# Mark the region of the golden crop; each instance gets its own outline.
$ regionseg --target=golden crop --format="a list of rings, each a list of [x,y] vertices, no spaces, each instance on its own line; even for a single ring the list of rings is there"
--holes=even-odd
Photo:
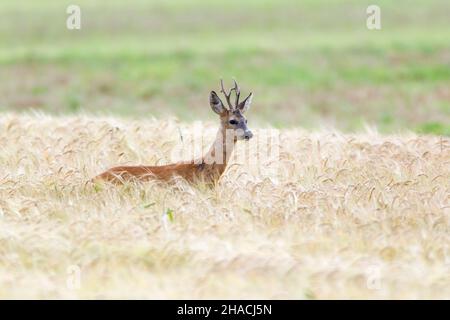
[[[252,166],[236,162],[231,165],[215,189],[189,185],[179,180],[174,186],[157,183],[114,185],[88,183],[89,179],[109,166],[123,164],[162,164],[168,161],[172,150],[180,145],[180,131],[188,133],[192,125],[170,120],[148,120],[136,121],[106,118],[3,114],[0,122],[0,298],[344,298],[450,298],[449,214],[450,210],[450,141],[449,137],[421,136],[411,133],[384,136],[372,130],[359,134],[344,134],[332,131],[309,132],[299,129],[281,129],[279,161]],[[243,143],[235,152],[244,152],[247,146]],[[214,132],[214,123],[205,127]]]

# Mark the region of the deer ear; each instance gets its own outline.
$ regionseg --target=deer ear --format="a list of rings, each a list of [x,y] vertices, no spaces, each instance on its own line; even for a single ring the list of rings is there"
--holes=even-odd
[[[251,92],[247,98],[246,98],[241,102],[239,104],[237,108],[238,109],[243,113],[245,113],[250,107],[252,101],[253,95]]]
[[[226,110],[221,100],[218,96],[215,91],[211,91],[209,101],[210,101],[210,105],[213,111],[218,114],[220,115],[224,113]]]

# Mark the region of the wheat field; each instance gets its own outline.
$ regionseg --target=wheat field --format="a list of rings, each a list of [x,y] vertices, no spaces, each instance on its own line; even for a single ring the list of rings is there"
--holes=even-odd
[[[360,134],[344,134],[334,130],[309,131],[298,129],[281,129],[279,139],[279,161],[256,168],[237,162],[233,163],[215,188],[188,185],[182,181],[169,185],[155,183],[116,185],[90,183],[89,179],[111,165],[145,163],[149,164],[164,163],[173,149],[181,143],[179,131],[188,132],[193,125],[170,119],[128,120],[110,117],[27,115],[8,113],[0,117],[0,298],[272,298],[276,299],[363,298],[450,298],[449,214],[450,210],[450,141],[449,137],[423,136],[412,133],[381,135],[371,128]],[[215,123],[205,123],[206,132],[215,129]],[[234,152],[244,152],[241,147]]]

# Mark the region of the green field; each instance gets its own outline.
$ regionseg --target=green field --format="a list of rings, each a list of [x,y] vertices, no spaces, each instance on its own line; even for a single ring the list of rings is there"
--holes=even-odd
[[[70,31],[65,28],[66,7],[74,1],[21,1],[3,1],[0,5],[0,110],[20,112],[40,111],[58,114],[73,113],[110,114],[138,118],[175,116],[186,121],[213,118],[207,103],[208,91],[217,88],[220,76],[229,81],[233,77],[237,78],[245,92],[251,90],[255,93],[252,121],[279,127],[304,127],[308,129],[331,126],[344,131],[362,131],[365,125],[375,126],[382,132],[414,131],[450,135],[450,3],[446,0],[420,1],[255,1],[192,1],[75,1],[82,9],[82,31]],[[366,7],[374,2],[382,8],[382,31],[369,31],[366,27]]]

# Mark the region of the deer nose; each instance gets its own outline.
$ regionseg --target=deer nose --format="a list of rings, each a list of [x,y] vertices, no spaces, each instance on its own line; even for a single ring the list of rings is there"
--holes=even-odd
[[[248,131],[245,132],[244,137],[245,140],[249,140],[253,137],[253,133],[252,132],[248,130]]]

